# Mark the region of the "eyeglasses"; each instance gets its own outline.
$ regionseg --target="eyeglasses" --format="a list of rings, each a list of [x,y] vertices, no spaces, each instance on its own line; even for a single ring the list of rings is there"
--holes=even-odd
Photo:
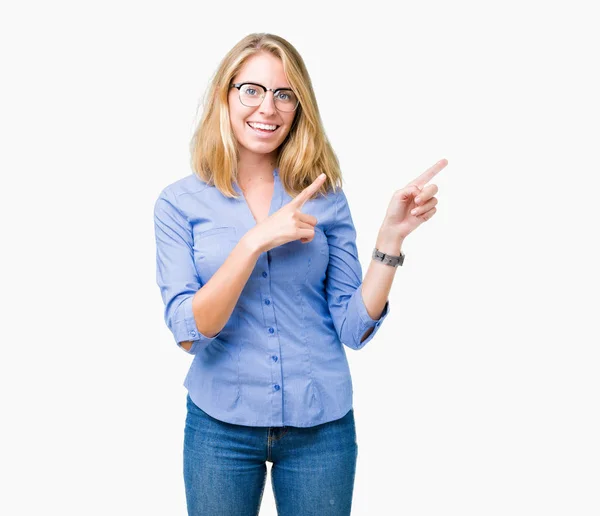
[[[240,101],[244,106],[251,107],[256,107],[263,103],[267,90],[273,93],[275,106],[279,111],[286,112],[291,112],[295,110],[299,104],[299,100],[296,95],[291,89],[285,88],[271,89],[255,83],[237,83],[231,85],[231,88],[238,88]]]

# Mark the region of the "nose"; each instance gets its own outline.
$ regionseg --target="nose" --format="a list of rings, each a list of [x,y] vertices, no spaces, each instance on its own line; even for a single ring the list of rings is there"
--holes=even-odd
[[[267,91],[263,100],[259,107],[259,113],[260,113],[266,116],[271,116],[275,114],[277,110],[274,103],[274,97],[271,91]]]

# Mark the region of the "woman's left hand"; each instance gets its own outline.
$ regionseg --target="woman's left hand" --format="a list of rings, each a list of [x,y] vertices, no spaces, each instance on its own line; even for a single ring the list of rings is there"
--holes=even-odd
[[[424,222],[430,219],[437,211],[435,207],[438,201],[434,195],[438,192],[438,188],[435,184],[425,185],[449,163],[446,159],[442,159],[404,187],[394,193],[384,220],[383,227],[397,235],[404,238]]]

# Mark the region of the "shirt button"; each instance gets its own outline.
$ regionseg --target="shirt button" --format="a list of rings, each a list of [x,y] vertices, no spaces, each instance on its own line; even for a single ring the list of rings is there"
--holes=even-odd
[[[193,330],[189,332],[190,336],[195,337],[196,335],[196,331]]]
[[[268,299],[266,299],[265,302],[266,305],[270,305],[270,300]]]
[[[275,384],[274,387],[275,390],[279,390],[280,388],[281,387],[277,384]]]
[[[278,358],[277,356],[272,356],[272,360],[275,362],[277,362]]]
[[[262,275],[265,279],[267,277],[267,273],[268,272],[264,271],[263,270]]]
[[[273,334],[274,333],[274,329],[271,327],[270,326],[268,330],[269,332],[269,333]]]

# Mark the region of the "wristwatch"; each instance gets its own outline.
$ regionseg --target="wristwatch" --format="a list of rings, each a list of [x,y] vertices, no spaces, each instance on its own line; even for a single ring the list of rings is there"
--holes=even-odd
[[[399,265],[402,266],[405,258],[405,254],[401,252],[399,256],[395,256],[387,254],[381,252],[375,247],[372,256],[373,259],[383,262],[384,264],[396,267]]]

